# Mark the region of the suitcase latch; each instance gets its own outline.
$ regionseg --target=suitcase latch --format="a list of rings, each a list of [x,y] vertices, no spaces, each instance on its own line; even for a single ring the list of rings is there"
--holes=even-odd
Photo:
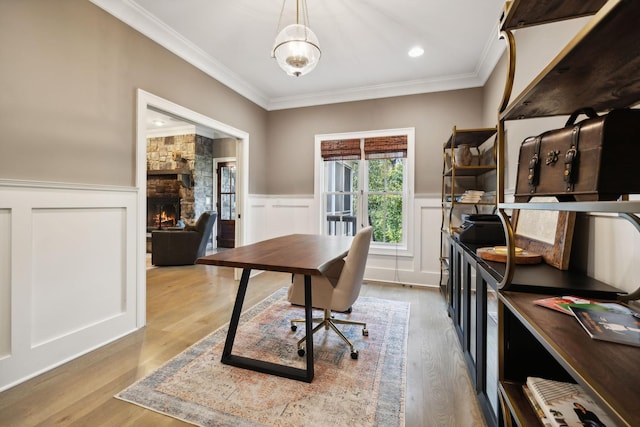
[[[547,157],[544,163],[548,166],[554,164],[558,161],[560,152],[559,150],[554,150],[547,153]]]

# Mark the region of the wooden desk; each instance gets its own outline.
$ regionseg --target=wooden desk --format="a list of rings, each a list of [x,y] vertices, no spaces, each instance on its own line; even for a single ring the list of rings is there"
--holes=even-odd
[[[337,260],[346,256],[351,245],[352,237],[344,237],[296,234],[276,238],[224,251],[200,258],[195,263],[202,264],[242,268],[243,271],[229,327],[221,362],[225,364],[302,381],[311,382],[314,376],[313,355],[311,275],[322,275]],[[249,279],[251,269],[277,271],[305,275],[306,370],[231,354]]]

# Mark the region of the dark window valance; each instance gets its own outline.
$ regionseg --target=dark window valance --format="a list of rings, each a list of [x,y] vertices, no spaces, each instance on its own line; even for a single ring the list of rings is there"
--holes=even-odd
[[[380,159],[403,158],[407,157],[407,135],[399,135],[397,136],[389,136],[381,137],[365,138],[364,144],[365,159]]]
[[[364,153],[365,159],[382,159],[407,158],[407,135],[397,135],[395,136],[373,137],[364,139]],[[343,139],[341,140],[326,140],[321,142],[321,155],[324,161],[343,160],[356,160],[361,159],[362,153],[360,146],[360,139]]]
[[[344,139],[342,140],[327,140],[321,142],[321,155],[324,161],[343,160],[357,160],[361,158],[360,139]]]

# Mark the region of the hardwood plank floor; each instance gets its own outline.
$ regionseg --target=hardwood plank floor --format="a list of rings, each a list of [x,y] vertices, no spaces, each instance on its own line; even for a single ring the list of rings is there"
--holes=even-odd
[[[76,426],[177,426],[186,424],[171,418],[116,399],[114,395],[208,334],[229,321],[238,284],[232,278],[232,269],[200,265],[195,266],[154,268],[147,271],[147,327],[4,392],[0,393],[0,426],[48,426],[53,425]],[[407,366],[406,426],[485,426],[451,321],[446,314],[445,303],[437,289],[370,283],[362,287],[361,295],[411,302]],[[288,274],[266,272],[251,279],[244,307],[250,307],[291,282]]]

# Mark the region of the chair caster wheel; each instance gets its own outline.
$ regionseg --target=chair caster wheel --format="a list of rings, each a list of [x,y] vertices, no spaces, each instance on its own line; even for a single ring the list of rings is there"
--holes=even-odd
[[[299,349],[298,350],[298,354],[301,358],[302,357],[305,355],[305,349],[303,348]]]
[[[364,328],[362,332],[363,336],[367,336],[369,335],[368,333],[368,329]]]
[[[297,329],[297,326],[295,325],[291,325],[291,329],[294,333]]]
[[[358,359],[358,351],[355,351],[351,353],[351,358],[355,360]]]

